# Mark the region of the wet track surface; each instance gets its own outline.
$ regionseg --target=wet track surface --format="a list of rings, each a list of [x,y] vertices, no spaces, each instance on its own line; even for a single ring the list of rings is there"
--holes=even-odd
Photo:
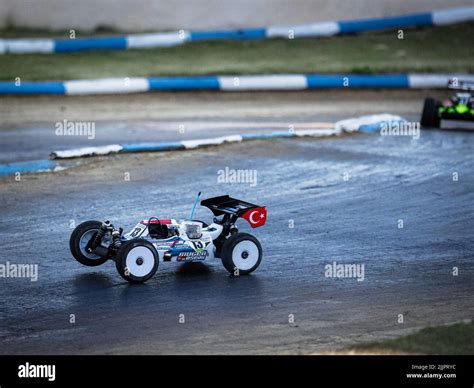
[[[466,132],[424,131],[420,139],[360,134],[341,138],[259,141],[193,151],[117,156],[87,160],[85,165],[53,174],[25,175],[20,183],[7,178],[1,181],[0,262],[39,263],[39,280],[0,279],[0,354],[141,353],[303,353],[333,351],[358,341],[392,337],[413,328],[471,318],[474,313],[473,215],[474,205],[474,138]],[[251,275],[232,279],[219,261],[184,265],[161,263],[156,276],[144,285],[129,285],[119,277],[112,261],[98,268],[84,268],[71,257],[68,246],[71,220],[110,219],[113,223],[130,229],[138,219],[151,216],[186,218],[196,192],[203,191],[205,197],[226,194],[268,206],[268,225],[252,231],[262,244],[265,253],[260,268]],[[338,263],[357,263],[365,265],[365,280],[325,278],[325,264]],[[224,168],[257,169],[258,184],[217,184],[217,171]],[[195,217],[210,221],[209,210],[200,207]],[[459,276],[452,276],[453,267],[459,267]],[[250,231],[244,221],[239,221],[243,230]],[[398,323],[398,314],[403,314],[405,323]],[[130,173],[130,181],[124,181],[124,173]],[[70,313],[75,315],[75,323],[70,323]],[[291,313],[295,323],[287,322]],[[460,179],[453,181],[455,171]]]

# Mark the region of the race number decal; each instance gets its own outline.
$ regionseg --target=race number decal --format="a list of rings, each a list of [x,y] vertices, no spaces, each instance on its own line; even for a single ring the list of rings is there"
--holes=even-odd
[[[140,237],[147,228],[147,226],[143,224],[139,223],[132,229],[133,230],[126,235],[130,238],[135,238]]]

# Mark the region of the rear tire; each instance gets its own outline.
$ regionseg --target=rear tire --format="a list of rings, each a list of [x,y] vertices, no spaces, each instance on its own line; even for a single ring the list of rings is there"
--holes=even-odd
[[[103,223],[99,221],[86,221],[77,226],[73,231],[70,238],[70,250],[75,259],[83,265],[92,267],[101,265],[107,261],[108,257],[102,257],[86,251],[86,245],[98,230]]]
[[[424,128],[439,128],[440,124],[440,119],[438,111],[440,104],[438,101],[432,98],[428,98],[424,100],[424,105],[420,124]]]
[[[121,246],[117,252],[116,265],[117,270],[122,277],[129,282],[134,283],[143,283],[152,277],[157,271],[159,263],[159,256],[154,246],[146,240],[142,239],[135,239],[137,240],[132,240]]]
[[[222,247],[222,261],[225,268],[232,274],[240,276],[241,275],[246,275],[256,270],[260,264],[262,257],[262,247],[258,240],[253,236],[247,233],[235,233],[228,238],[224,243]]]

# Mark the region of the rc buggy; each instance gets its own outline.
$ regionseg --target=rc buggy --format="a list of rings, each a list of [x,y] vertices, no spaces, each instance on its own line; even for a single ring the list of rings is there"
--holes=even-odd
[[[209,225],[201,221],[193,220],[194,212],[200,197],[200,192],[194,204],[189,220],[161,219],[154,217],[142,220],[129,232],[124,235],[122,227],[117,229],[108,221],[86,221],[77,226],[70,237],[70,250],[75,259],[85,266],[98,266],[109,260],[113,260],[120,275],[126,280],[133,283],[142,283],[151,278],[157,270],[160,262],[192,262],[217,259],[221,259],[225,268],[233,275],[246,275],[256,270],[262,260],[262,247],[258,240],[251,234],[239,232],[235,224],[239,218],[246,219],[252,228],[263,226],[266,222],[267,212],[265,207],[229,197],[228,195],[211,198],[201,201],[201,205],[210,209],[214,216],[213,222]]]
[[[457,127],[464,127],[464,123],[470,122],[474,124],[474,96],[472,92],[474,89],[474,83],[471,82],[459,81],[454,82],[450,81],[448,88],[462,90],[458,92],[448,100],[443,102],[430,98],[425,99],[421,120],[422,127],[427,128],[439,128],[441,124],[441,120],[453,121],[457,121]]]

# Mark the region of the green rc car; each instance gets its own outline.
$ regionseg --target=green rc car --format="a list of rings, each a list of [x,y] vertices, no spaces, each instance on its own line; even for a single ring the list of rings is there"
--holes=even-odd
[[[421,120],[421,126],[425,128],[439,128],[442,120],[450,123],[450,127],[455,127],[462,128],[470,126],[474,127],[474,94],[469,90],[474,90],[474,86],[472,83],[464,82],[458,82],[455,88],[450,81],[449,88],[463,89],[463,92],[458,92],[448,100],[442,102],[432,98],[425,99]],[[454,125],[451,122],[456,121]]]

